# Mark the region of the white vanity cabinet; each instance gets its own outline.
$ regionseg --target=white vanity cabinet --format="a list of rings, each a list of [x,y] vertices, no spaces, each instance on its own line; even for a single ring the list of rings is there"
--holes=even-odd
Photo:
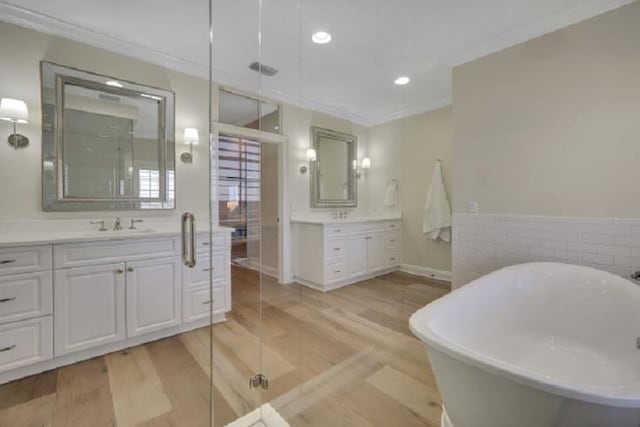
[[[54,258],[55,338],[55,356],[116,342],[181,324],[181,305],[180,258],[179,237],[172,237],[58,244],[53,247]]]
[[[399,268],[401,261],[401,222],[397,220],[366,220],[341,223],[325,223],[321,221],[298,221],[293,219],[294,228],[294,272],[295,280],[307,286],[324,291],[330,290],[393,271]]]
[[[197,264],[192,270],[182,264],[180,235],[175,233],[106,239],[79,238],[60,242],[53,240],[49,244],[0,246],[0,384],[29,375],[208,325],[210,320],[217,322],[224,321],[231,306],[230,252],[231,246],[230,229],[220,228],[211,235],[207,232],[197,234]],[[208,286],[210,274],[213,279],[213,287]]]

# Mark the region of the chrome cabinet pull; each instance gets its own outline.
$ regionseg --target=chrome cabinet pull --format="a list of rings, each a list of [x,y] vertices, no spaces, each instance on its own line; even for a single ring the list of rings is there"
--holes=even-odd
[[[195,216],[191,213],[187,212],[182,215],[182,256],[184,265],[190,268],[194,268],[196,264],[195,253]]]
[[[4,352],[9,351],[15,348],[16,347],[15,343],[14,345],[12,345],[2,348],[0,348],[0,352]]]
[[[340,251],[341,248],[339,247],[337,247],[332,249],[335,251]]]
[[[0,299],[0,303],[3,303],[12,301],[16,300],[16,297],[12,297],[8,298],[2,298]]]
[[[203,269],[201,270],[205,272],[214,271],[214,268],[203,268]]]
[[[213,299],[211,300],[210,300],[202,302],[203,305],[211,304],[215,302],[215,300]]]
[[[334,274],[340,273],[342,271],[340,270],[334,270]]]
[[[0,263],[2,265],[14,263],[18,260],[14,259],[7,259],[5,260],[1,260]]]

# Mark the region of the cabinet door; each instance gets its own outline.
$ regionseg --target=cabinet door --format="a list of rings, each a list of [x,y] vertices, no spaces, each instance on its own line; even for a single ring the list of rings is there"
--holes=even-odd
[[[363,275],[367,273],[367,253],[368,235],[354,235],[349,237],[348,244],[348,261],[349,277],[355,277]]]
[[[374,273],[385,268],[384,256],[385,240],[384,233],[380,232],[369,234],[367,241],[367,273]]]
[[[181,323],[181,298],[180,263],[178,258],[172,257],[153,260],[130,262],[126,263],[127,269],[126,304],[127,310],[127,336],[131,337],[177,325]]]
[[[55,271],[54,280],[54,320],[55,330],[54,351],[57,356],[125,339],[126,335],[125,324],[125,286],[124,263],[93,267],[75,268]]]

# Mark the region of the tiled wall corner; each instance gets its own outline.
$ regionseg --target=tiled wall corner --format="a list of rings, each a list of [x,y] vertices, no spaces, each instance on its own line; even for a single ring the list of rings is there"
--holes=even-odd
[[[506,266],[525,262],[546,261],[563,262],[591,266],[628,278],[633,271],[640,270],[640,220],[635,219],[536,216],[453,213],[453,288],[459,287],[474,279],[492,271]]]

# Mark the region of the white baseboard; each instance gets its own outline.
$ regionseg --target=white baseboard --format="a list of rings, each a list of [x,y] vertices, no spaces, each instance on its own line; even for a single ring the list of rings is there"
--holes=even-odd
[[[264,264],[260,265],[256,260],[247,259],[246,262],[235,264],[235,265],[253,270],[258,272],[272,277],[279,280],[278,269],[274,267],[265,265]]]
[[[406,264],[402,264],[400,267],[400,271],[406,273],[435,279],[440,280],[451,282],[452,278],[452,273],[449,271],[439,270],[428,267]]]

